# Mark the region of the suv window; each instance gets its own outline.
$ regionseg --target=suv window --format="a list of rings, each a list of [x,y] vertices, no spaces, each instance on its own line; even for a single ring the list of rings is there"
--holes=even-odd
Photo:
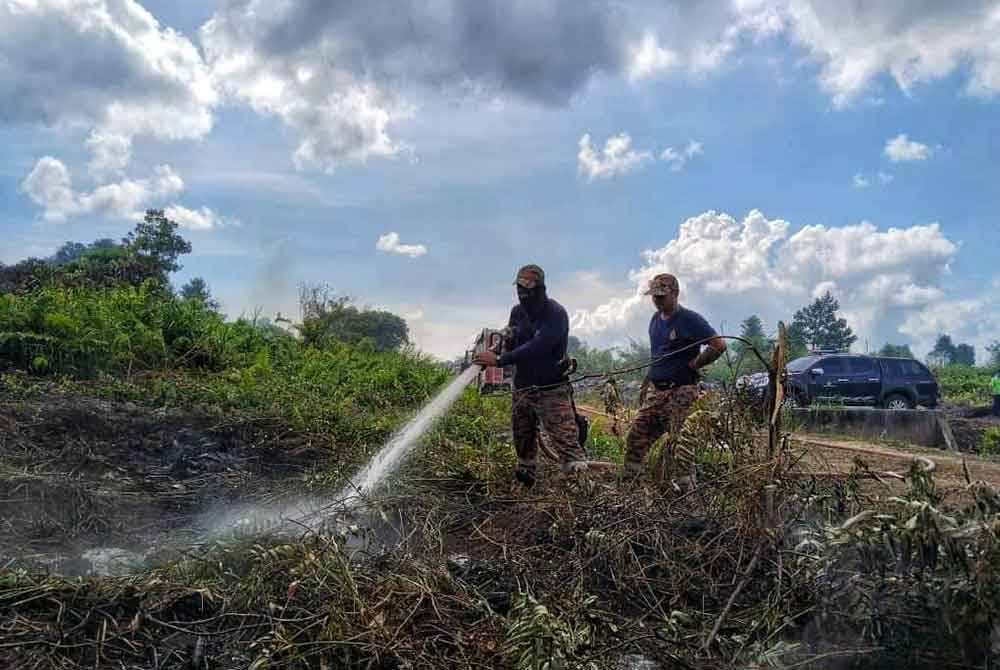
[[[799,358],[788,363],[787,368],[788,371],[794,373],[802,372],[808,368],[817,360],[815,356],[809,356],[805,357]]]
[[[845,359],[837,357],[823,358],[813,367],[823,368],[825,375],[834,375],[847,373],[847,367]]]
[[[875,375],[875,365],[873,359],[865,357],[851,357],[846,359],[848,366],[848,371],[853,374],[861,375],[862,374]]]
[[[904,376],[904,361],[891,359],[887,359],[882,361],[886,376],[896,378]]]
[[[929,372],[916,360],[908,359],[886,359],[882,361],[887,376],[896,377],[926,377],[930,376]]]

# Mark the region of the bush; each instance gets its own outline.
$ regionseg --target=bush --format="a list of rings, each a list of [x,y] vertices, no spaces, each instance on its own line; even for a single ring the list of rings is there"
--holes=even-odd
[[[980,453],[985,456],[1000,454],[1000,427],[993,426],[987,428],[981,438],[979,448]]]
[[[962,365],[947,365],[933,368],[940,385],[942,400],[953,403],[969,405],[981,405],[991,402],[990,387],[991,370],[987,368]]]

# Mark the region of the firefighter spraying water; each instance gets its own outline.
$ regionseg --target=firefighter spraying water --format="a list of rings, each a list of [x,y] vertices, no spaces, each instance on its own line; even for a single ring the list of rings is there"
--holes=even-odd
[[[513,478],[528,488],[536,481],[537,459],[543,429],[548,439],[548,454],[559,460],[564,475],[594,468],[614,467],[610,463],[590,462],[583,447],[586,437],[586,423],[578,417],[569,380],[575,364],[567,357],[569,322],[566,310],[547,294],[544,271],[538,265],[526,265],[518,270],[515,280],[518,302],[511,311],[507,326],[503,331],[484,330],[479,339],[471,363],[484,366],[479,388],[489,390],[508,385],[506,369],[513,365],[512,394],[512,430],[517,462]]]

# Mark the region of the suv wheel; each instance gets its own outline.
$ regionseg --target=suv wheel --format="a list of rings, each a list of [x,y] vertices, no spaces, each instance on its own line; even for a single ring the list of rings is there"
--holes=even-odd
[[[890,394],[884,401],[884,408],[891,410],[913,409],[914,405],[909,398],[901,394]]]

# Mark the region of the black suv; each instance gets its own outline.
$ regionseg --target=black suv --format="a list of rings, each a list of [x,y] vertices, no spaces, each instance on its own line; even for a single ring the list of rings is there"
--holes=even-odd
[[[850,405],[880,406],[889,409],[911,409],[919,405],[932,408],[938,404],[939,387],[935,378],[925,365],[913,359],[838,353],[834,354],[815,354],[792,360],[787,366],[786,394],[801,406],[817,400],[827,400]]]

